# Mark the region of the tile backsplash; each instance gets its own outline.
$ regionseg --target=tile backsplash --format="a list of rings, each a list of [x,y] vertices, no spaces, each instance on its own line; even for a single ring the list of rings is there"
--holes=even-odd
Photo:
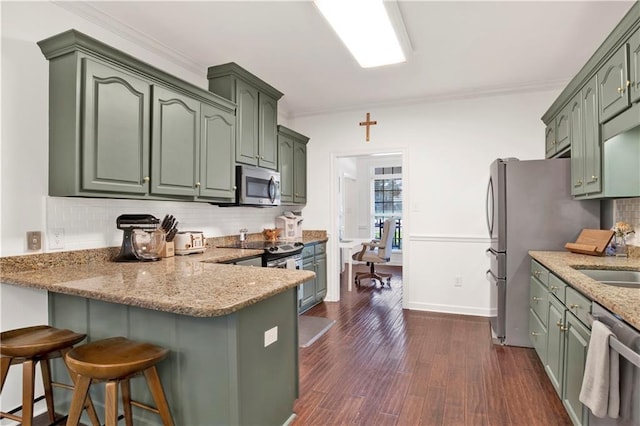
[[[261,232],[263,228],[273,228],[275,224],[275,217],[290,209],[286,207],[277,208],[227,207],[216,206],[207,203],[112,199],[52,197],[46,197],[46,220],[45,251],[62,251],[119,246],[122,241],[122,231],[116,228],[116,218],[122,214],[150,214],[160,219],[166,214],[171,214],[179,221],[178,230],[183,231],[203,231],[206,237],[213,237],[238,234],[240,228],[247,228],[250,233]]]
[[[615,200],[614,215],[614,222],[623,221],[628,223],[635,229],[635,233],[629,236],[626,243],[636,246],[640,246],[640,197],[638,198],[632,198]]]

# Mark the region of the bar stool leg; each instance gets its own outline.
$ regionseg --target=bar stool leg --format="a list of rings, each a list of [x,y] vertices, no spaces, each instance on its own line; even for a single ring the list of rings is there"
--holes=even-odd
[[[145,376],[151,393],[164,426],[174,426],[173,420],[171,415],[158,373],[155,365],[143,371]]]
[[[35,364],[33,360],[29,359],[23,362],[23,391],[22,400],[23,404],[22,409],[22,418],[23,416],[22,425],[25,426],[32,426],[33,410],[35,368]]]
[[[101,424],[94,406],[88,392],[86,392],[86,397],[84,407],[87,411],[87,413],[92,423],[92,426],[101,426]],[[66,354],[72,349],[66,348],[61,351],[61,356],[74,385],[77,385],[77,376],[68,366],[66,362]]]
[[[118,416],[118,392],[117,381],[107,381],[105,388],[105,426],[117,426]]]
[[[49,420],[52,424],[55,420],[55,411],[53,398],[51,373],[49,359],[41,359],[40,363],[46,402]]]
[[[132,415],[131,401],[130,382],[128,378],[120,381],[122,395],[122,399],[125,419],[126,426],[133,426]]]
[[[66,424],[66,426],[77,426],[80,420],[80,417],[87,398],[89,387],[91,383],[91,378],[84,376],[74,376],[71,377],[76,377],[75,381],[75,387]]]
[[[11,365],[12,359],[9,357],[0,357],[0,392],[1,392],[4,386],[6,378],[8,374],[9,369]]]

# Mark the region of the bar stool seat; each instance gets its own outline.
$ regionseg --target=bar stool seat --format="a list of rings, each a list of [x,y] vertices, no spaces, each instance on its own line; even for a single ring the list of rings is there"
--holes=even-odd
[[[40,362],[48,414],[50,423],[55,421],[52,386],[57,386],[73,390],[73,386],[52,382],[49,361],[55,358],[62,357],[76,344],[83,340],[87,336],[65,329],[60,329],[45,325],[34,326],[11,330],[0,333],[1,376],[0,393],[4,386],[10,365],[23,364],[23,393],[22,406],[8,413],[0,412],[0,418],[8,418],[12,420],[21,422],[26,426],[31,425],[33,420],[34,391],[35,365]],[[82,406],[87,408],[93,424],[97,426],[99,422],[89,398],[82,401]],[[13,415],[22,408],[22,416]]]
[[[67,426],[78,424],[82,408],[82,402],[86,398],[90,385],[95,382],[106,381],[105,396],[105,414],[106,426],[113,426],[117,424],[118,416],[118,390],[117,386],[120,382],[125,420],[127,425],[132,425],[132,418],[131,405],[155,412],[160,416],[165,426],[173,426],[173,421],[157,370],[156,364],[168,356],[169,350],[149,343],[132,341],[124,337],[114,337],[97,341],[77,347],[67,353],[65,359],[70,370],[77,374],[77,384],[71,405]],[[144,374],[156,407],[151,407],[136,401],[131,400],[129,379],[140,373]]]

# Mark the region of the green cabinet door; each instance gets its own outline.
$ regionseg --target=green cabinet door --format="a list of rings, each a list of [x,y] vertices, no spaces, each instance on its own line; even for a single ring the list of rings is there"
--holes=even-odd
[[[560,397],[562,397],[562,383],[564,359],[564,348],[565,314],[566,310],[563,304],[558,301],[554,296],[549,295],[548,313],[549,317],[547,337],[547,354],[546,358],[545,369],[549,377],[554,388]]]
[[[278,169],[280,176],[281,203],[292,203],[294,200],[294,141],[289,137],[280,133],[278,136]]]
[[[293,199],[294,203],[305,204],[307,199],[307,156],[306,143],[296,141],[294,144],[294,174],[293,185],[294,195]]]
[[[568,311],[566,317],[565,348],[565,356],[563,380],[563,403],[574,425],[588,425],[588,411],[579,400],[579,395],[582,384],[587,351],[590,337],[590,331],[582,324],[578,318]]]
[[[556,154],[561,152],[568,148],[570,144],[570,128],[569,121],[570,109],[570,105],[566,106],[556,118],[555,122],[556,124],[555,136],[556,136],[555,152]]]
[[[584,195],[584,163],[585,159],[584,146],[584,126],[582,114],[582,97],[580,92],[572,100],[569,105],[570,140],[571,148],[571,177],[572,181],[571,192],[573,196]]]
[[[545,157],[550,158],[554,156],[555,152],[556,141],[555,136],[555,119],[545,128]]]
[[[159,86],[153,86],[152,166],[151,179],[151,193],[156,194],[193,197],[197,195],[199,178],[200,120],[200,102],[188,97]]]
[[[148,193],[150,134],[150,85],[145,81],[125,72],[84,57],[82,61],[83,74],[82,85],[82,108],[84,119],[82,126],[82,165],[81,169],[82,177],[81,186],[84,191],[107,191],[121,193],[144,194]],[[77,163],[66,167],[78,168]],[[73,153],[68,153],[70,158],[74,158]],[[52,174],[51,179],[55,180],[56,176]],[[57,113],[52,110],[52,117]],[[52,85],[54,76],[52,72]]]
[[[315,256],[316,289],[315,287],[316,295],[316,301],[320,301],[326,296],[327,290],[327,273],[326,254]]]
[[[628,86],[628,61],[627,44],[625,44],[607,61],[597,73],[598,86],[599,88],[598,92],[600,103],[600,124],[605,122],[630,106]]]
[[[259,153],[258,166],[277,170],[278,165],[277,160],[278,149],[277,148],[277,101],[263,93],[259,93],[259,121],[260,125],[259,140],[259,146],[258,153]]]
[[[237,118],[236,161],[243,164],[258,165],[258,141],[259,135],[258,116],[259,107],[258,90],[240,80],[236,80],[236,87]]]
[[[598,86],[595,76],[585,86],[581,91],[582,101],[582,105],[584,157],[584,194],[596,194],[602,192],[602,181],[601,177],[602,165],[601,129],[598,117],[599,117]]]
[[[316,292],[316,279],[312,279],[301,284],[302,289],[301,293],[302,293],[299,299],[299,311],[302,312],[306,310],[315,304]],[[303,260],[303,270],[315,272],[314,257],[311,257]]]
[[[629,44],[630,77],[630,90],[631,102],[636,102],[640,101],[640,28],[631,37],[628,44]]]
[[[236,139],[234,114],[226,112],[207,104],[202,103],[201,108],[201,132],[199,198],[233,199],[235,195],[236,184],[235,179],[235,149]]]

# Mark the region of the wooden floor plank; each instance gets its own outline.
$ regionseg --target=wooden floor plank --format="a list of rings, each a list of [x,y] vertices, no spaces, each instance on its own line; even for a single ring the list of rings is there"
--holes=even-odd
[[[433,426],[470,425],[571,425],[570,421],[551,385],[533,349],[492,345],[488,318],[402,310],[401,267],[380,267],[381,271],[394,273],[391,288],[365,284],[349,293],[343,280],[340,303],[325,302],[309,310],[305,315],[322,316],[336,320],[336,324],[310,347],[300,349],[300,397],[293,406],[297,416],[292,425],[426,425]]]

